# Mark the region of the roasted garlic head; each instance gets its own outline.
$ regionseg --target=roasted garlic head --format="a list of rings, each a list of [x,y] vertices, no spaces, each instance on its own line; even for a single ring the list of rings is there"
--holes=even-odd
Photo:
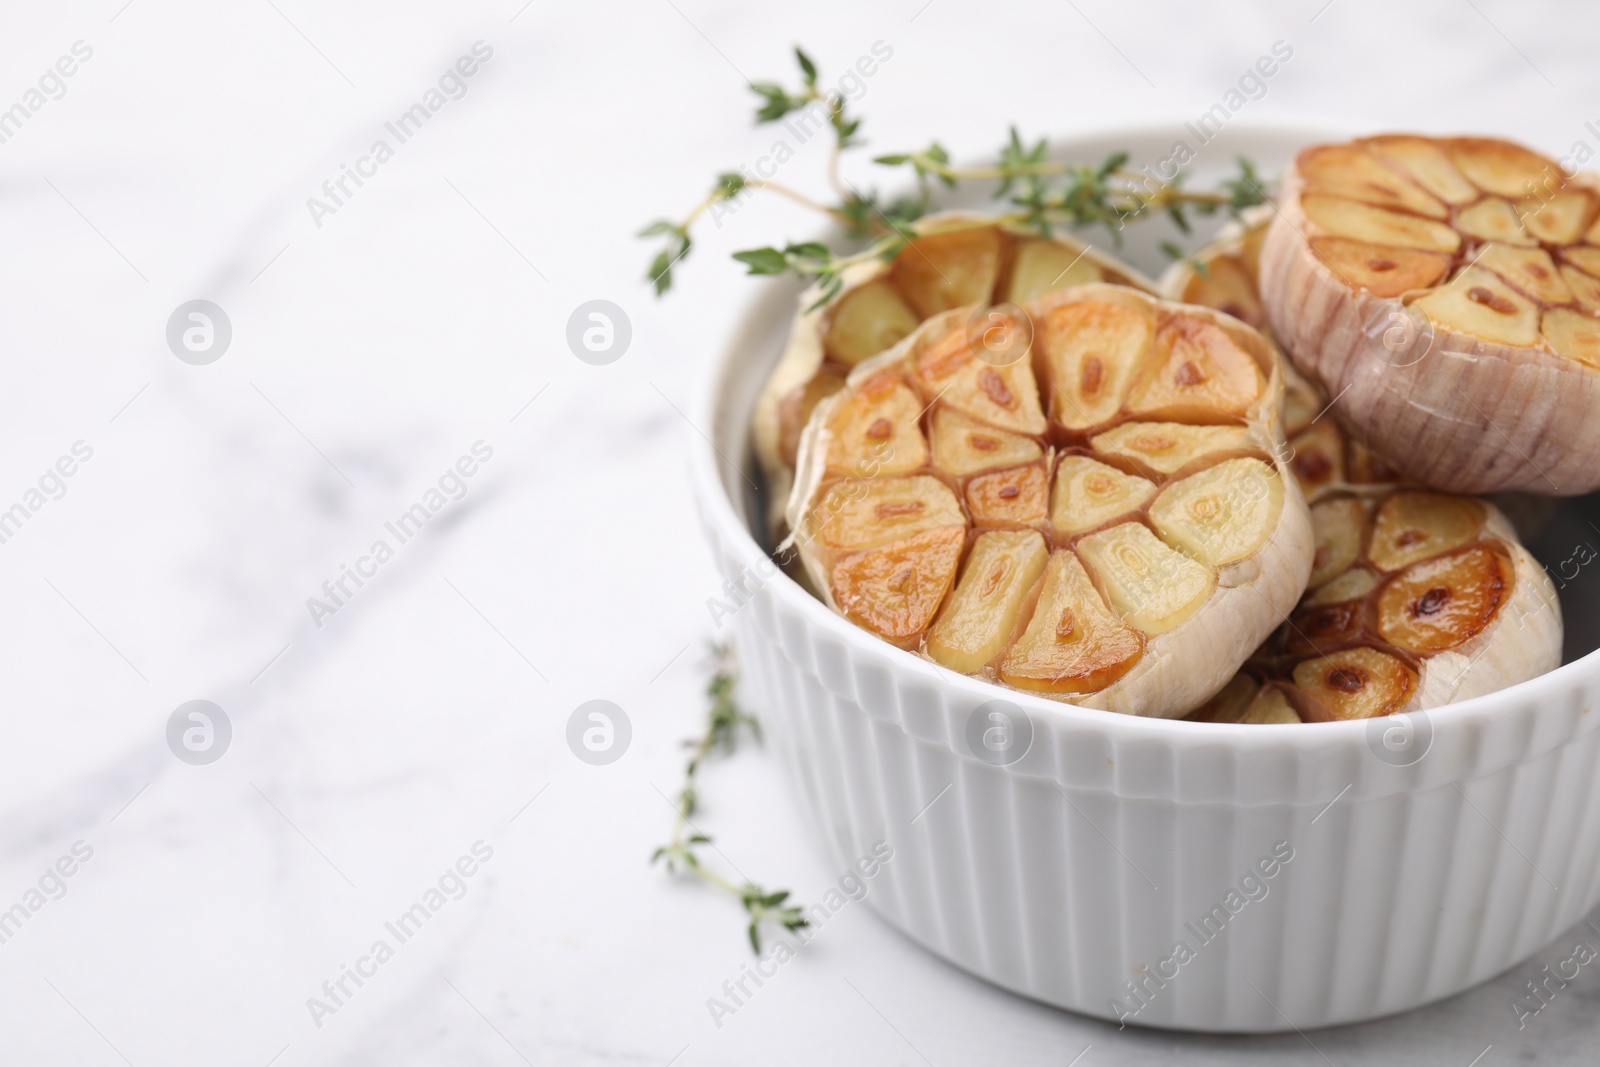
[[[1600,363],[1600,185],[1587,175],[1569,176],[1553,161],[1507,141],[1391,135],[1306,148],[1285,175],[1275,218],[1260,253],[1260,299],[1278,340],[1299,368],[1336,399],[1342,420],[1360,437],[1410,477],[1441,490],[1477,493],[1511,490],[1570,496],[1600,488]]]
[[[1331,493],[1311,505],[1317,548],[1309,591],[1302,604],[1243,672],[1249,683],[1237,682],[1194,717],[1216,721],[1263,722],[1362,718],[1430,708],[1495,691],[1559,666],[1562,632],[1560,609],[1550,578],[1517,541],[1508,519],[1486,501],[1416,489],[1399,489],[1381,493]]]
[[[1082,705],[1133,714],[1180,717],[1216,692],[1294,606],[1305,586],[1314,549],[1306,504],[1281,459],[1283,377],[1276,353],[1259,333],[1222,313],[1160,301],[1130,288],[1093,283],[998,309],[959,308],[935,314],[893,348],[854,367],[842,389],[818,403],[801,438],[787,520],[805,568],[828,605],[872,634],[957,671]],[[991,329],[1027,340],[999,357],[984,335]]]

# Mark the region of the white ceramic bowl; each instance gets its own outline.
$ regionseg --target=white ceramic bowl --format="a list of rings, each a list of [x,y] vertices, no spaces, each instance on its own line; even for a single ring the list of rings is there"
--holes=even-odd
[[[793,315],[795,290],[773,285],[758,295],[728,351],[710,368],[693,420],[710,438],[693,442],[696,492],[719,568],[753,594],[730,619],[748,701],[771,727],[813,821],[842,870],[883,840],[895,849],[867,899],[882,916],[940,957],[1003,987],[1062,1008],[1148,1026],[1219,1031],[1274,1031],[1372,1019],[1455,994],[1525,960],[1600,902],[1600,721],[1600,657],[1591,654],[1600,607],[1581,573],[1563,592],[1570,663],[1530,683],[1399,722],[1388,720],[1285,726],[1216,725],[1120,716],[1010,692],[938,667],[880,641],[836,616],[775,568],[751,532],[761,514],[748,438],[749,411]],[[1199,151],[1194,187],[1208,185],[1242,152],[1275,174],[1297,148],[1326,134],[1235,126]],[[1183,129],[1124,132],[1059,142],[1058,158],[1097,162],[1112,150],[1131,150],[1136,163],[1165,157]],[[1564,557],[1593,512],[1583,500],[1564,504],[1548,539],[1547,566]],[[978,742],[997,699],[1010,713],[1015,761],[1001,766]],[[1132,226],[1127,255],[1146,270],[1160,269],[1164,223]]]

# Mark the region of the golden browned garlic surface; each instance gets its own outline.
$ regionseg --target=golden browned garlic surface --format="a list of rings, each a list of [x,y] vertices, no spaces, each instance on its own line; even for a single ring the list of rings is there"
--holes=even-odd
[[[1100,280],[1153,292],[1154,285],[1135,270],[1064,234],[1048,238],[994,223],[989,217],[970,213],[947,213],[922,219],[919,231],[892,259],[864,262],[847,271],[842,291],[821,307],[811,307],[815,294],[805,293],[787,347],[758,400],[753,420],[754,443],[768,486],[774,525],[778,525],[791,483],[799,437],[817,403],[841,389],[852,368],[897,344],[931,316],[960,306],[1020,304],[1053,290]]]
[[[975,316],[965,307],[937,314],[892,349],[855,367],[843,388],[818,404],[801,439],[787,519],[810,577],[828,605],[865,630],[959,672],[1088,706],[1173,718],[1211,697],[1290,610],[1304,588],[1313,549],[1306,505],[1280,460],[1282,371],[1268,341],[1224,314],[1159,301],[1129,288],[1094,283],[1023,302],[1020,308]],[[1008,348],[1004,363],[984,341],[990,329],[1032,341]]]
[[[1503,140],[1392,135],[1308,148],[1299,154],[1286,175],[1275,219],[1260,253],[1261,301],[1276,337],[1298,366],[1336,399],[1346,425],[1409,476],[1438,489],[1475,493],[1508,490],[1567,496],[1600,487],[1600,338],[1600,189],[1589,175],[1567,176],[1556,162]]]
[[[1219,695],[1189,718],[1206,721],[1272,723],[1360,718],[1433,707],[1523,681],[1559,665],[1562,629],[1558,602],[1547,574],[1520,545],[1508,520],[1488,502],[1398,484],[1393,470],[1340,428],[1319,391],[1290,373],[1284,419],[1291,450],[1289,465],[1311,504],[1316,550],[1307,593],[1295,612]],[[1250,253],[1269,219],[1259,214],[1197,255],[1199,269],[1177,267],[1163,283],[1173,297],[1225,307],[1244,318],[1259,312]]]

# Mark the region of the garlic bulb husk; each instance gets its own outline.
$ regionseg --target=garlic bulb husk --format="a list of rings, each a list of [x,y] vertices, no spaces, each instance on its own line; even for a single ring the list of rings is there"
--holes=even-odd
[[[1156,283],[1134,268],[1065,233],[1042,238],[1031,231],[978,212],[952,211],[928,215],[917,223],[918,236],[890,260],[874,257],[845,268],[840,291],[818,307],[821,288],[813,285],[800,295],[788,342],[756,401],[751,430],[754,450],[766,482],[769,532],[780,538],[785,532],[783,513],[792,488],[798,437],[816,404],[841,386],[851,367],[892,346],[933,313],[958,305],[1019,303],[1051,290],[1100,280],[1155,293]],[[895,267],[906,256],[927,268],[921,272]],[[841,329],[851,332],[850,344],[829,343]],[[889,340],[877,348],[875,338]]]
[[[1600,318],[1600,187],[1590,175],[1567,177],[1556,163],[1514,145],[1485,139],[1388,136],[1305,149],[1288,170],[1261,254],[1260,292],[1274,333],[1295,364],[1336,401],[1343,422],[1407,476],[1437,489],[1474,494],[1512,490],[1564,497],[1600,488],[1600,420]]]
[[[1127,714],[1180,717],[1213,695],[1296,604],[1309,574],[1314,538],[1306,505],[1283,460],[1281,361],[1262,335],[1225,314],[1158,300],[1125,286],[1091,284],[1047,293],[1006,312],[1033,341],[1023,359],[988,365],[967,329],[986,309],[957,308],[932,317],[896,346],[856,366],[843,389],[817,404],[800,439],[795,480],[786,510],[789,539],[825,604],[868,631],[937,664],[1053,699]]]

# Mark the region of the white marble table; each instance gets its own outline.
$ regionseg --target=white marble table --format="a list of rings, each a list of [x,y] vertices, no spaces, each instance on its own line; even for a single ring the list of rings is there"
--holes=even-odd
[[[1552,3],[1231,3],[1174,13],[1150,4],[996,5],[947,0],[774,6],[681,0],[614,4],[91,0],[0,12],[0,109],[23,104],[0,146],[1,511],[23,504],[0,549],[0,672],[6,694],[0,794],[0,1062],[23,1064],[870,1064],[1591,1063],[1600,979],[1586,971],[1520,1032],[1508,1004],[1534,967],[1408,1017],[1332,1032],[1241,1041],[1122,1031],[1018,1000],[947,967],[855,907],[719,1028],[705,1005],[748,959],[736,905],[649,867],[702,703],[698,647],[713,632],[704,601],[719,591],[686,494],[684,408],[694,370],[718,348],[752,287],[726,253],[811,229],[789,206],[756,202],[710,229],[666,302],[648,295],[639,226],[692,204],[712,174],[765,153],[741,78],[788,77],[794,41],[834,72],[881,40],[892,49],[861,101],[873,148],[915,147],[936,136],[962,156],[988,151],[1009,120],[1045,132],[1198,116],[1278,39],[1294,49],[1250,118],[1512,132],[1557,152],[1593,134],[1595,16]],[[814,898],[836,875],[799,818],[774,755],[753,751],[707,768],[703,823],[738,869]],[[632,320],[631,348],[609,367],[581,363],[564,342],[569,314],[593,298],[617,302]],[[572,709],[600,697],[628,710],[632,747],[611,766],[585,766],[563,740]],[[221,305],[233,327],[228,350],[206,366],[175,359],[164,334],[173,309],[196,297]],[[224,709],[233,737],[216,763],[181,763],[165,739],[173,709],[200,698]],[[417,130],[387,131],[481,40],[479,59]],[[786,166],[785,179],[820,192],[821,140]],[[429,522],[404,542],[386,526],[420,502]],[[388,928],[420,902],[403,940]]]

